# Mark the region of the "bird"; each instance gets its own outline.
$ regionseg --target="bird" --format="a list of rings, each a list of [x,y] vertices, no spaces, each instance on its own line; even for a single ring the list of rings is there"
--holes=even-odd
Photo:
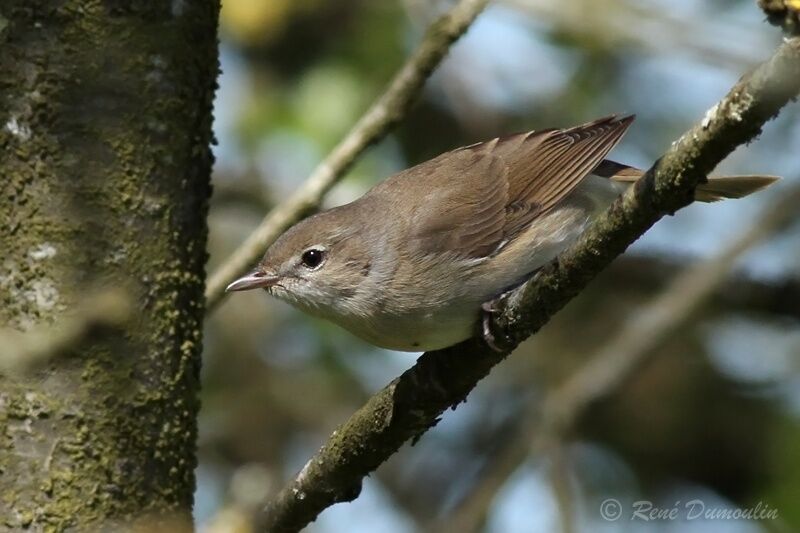
[[[495,299],[525,282],[570,245],[624,190],[644,175],[643,170],[606,159],[633,122],[635,115],[610,115],[575,127],[543,129],[501,137],[452,150],[385,179],[353,202],[314,214],[286,230],[269,248],[255,268],[230,284],[225,291],[261,289],[309,314],[333,322],[375,346],[398,351],[417,352],[445,348],[474,336]],[[706,202],[745,196],[775,182],[776,176],[743,176],[711,177],[696,188],[695,199]],[[485,340],[494,348],[490,332],[484,327]]]

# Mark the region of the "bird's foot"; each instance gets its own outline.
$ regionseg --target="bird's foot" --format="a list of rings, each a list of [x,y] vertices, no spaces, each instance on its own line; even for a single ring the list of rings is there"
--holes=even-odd
[[[485,343],[494,351],[500,353],[504,352],[504,350],[498,346],[495,335],[492,331],[491,324],[494,317],[500,310],[499,303],[508,293],[503,293],[498,297],[489,301],[485,302],[481,305],[482,317],[482,336]]]
[[[484,342],[494,351],[500,353],[508,351],[507,349],[503,349],[496,343],[497,339],[491,329],[491,324],[494,316],[501,312],[502,308],[499,304],[524,283],[540,274],[543,269],[539,268],[534,271],[519,283],[508,288],[499,295],[493,299],[483,303],[481,307],[482,312],[481,331]],[[511,341],[511,339],[506,340]]]

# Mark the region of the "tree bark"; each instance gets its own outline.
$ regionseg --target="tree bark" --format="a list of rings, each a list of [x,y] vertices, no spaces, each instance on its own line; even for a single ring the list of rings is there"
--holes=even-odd
[[[190,519],[194,484],[196,421],[198,401],[207,210],[211,156],[211,108],[218,66],[216,39],[218,2],[92,0],[88,1],[4,0],[0,5],[0,231],[0,322],[21,332],[43,324],[56,324],[73,311],[89,292],[99,288],[124,286],[134,303],[134,316],[120,335],[94,335],[58,354],[46,367],[26,376],[0,376],[0,529],[49,531],[97,529],[147,516]]]

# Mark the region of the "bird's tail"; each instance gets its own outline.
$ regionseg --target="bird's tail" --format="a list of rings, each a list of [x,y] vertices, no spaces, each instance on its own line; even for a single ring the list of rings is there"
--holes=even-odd
[[[695,191],[695,201],[708,202],[713,202],[725,199],[741,198],[765,188],[781,178],[769,175],[736,175],[734,176],[709,176],[706,183],[699,184]]]
[[[725,199],[741,198],[765,188],[780,179],[776,176],[766,175],[738,175],[734,176],[709,176],[706,183],[699,184],[695,190],[695,201],[706,202],[714,202]],[[592,173],[617,182],[628,183],[633,183],[644,175],[644,171],[639,169],[611,161],[606,160]]]

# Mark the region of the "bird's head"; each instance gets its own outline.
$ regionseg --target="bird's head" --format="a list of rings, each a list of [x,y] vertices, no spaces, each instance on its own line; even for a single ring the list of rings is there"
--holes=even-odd
[[[371,268],[372,260],[363,242],[363,236],[348,222],[342,207],[317,214],[300,222],[282,234],[267,251],[255,269],[231,283],[225,291],[240,291],[261,288],[309,313],[327,318],[346,312],[348,303],[356,294]]]

